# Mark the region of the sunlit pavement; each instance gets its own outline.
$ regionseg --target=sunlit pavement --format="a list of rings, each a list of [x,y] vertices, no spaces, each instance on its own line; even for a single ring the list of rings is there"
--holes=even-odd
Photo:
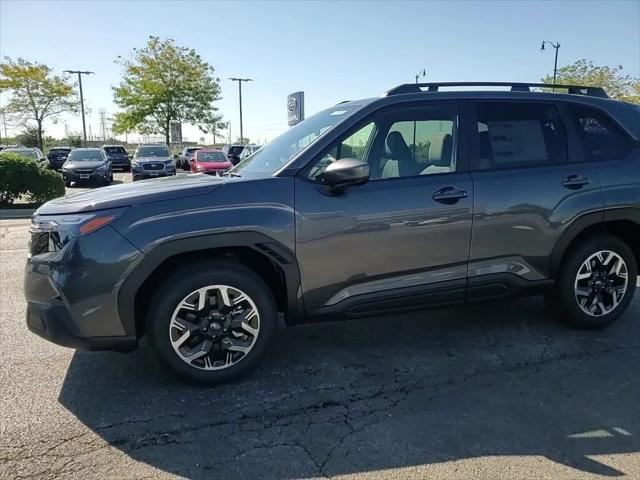
[[[606,330],[584,332],[565,328],[550,317],[539,297],[282,330],[262,367],[237,383],[214,388],[196,388],[175,380],[155,363],[146,346],[131,354],[75,352],[44,341],[26,331],[22,291],[23,269],[26,258],[27,220],[0,220],[1,309],[0,326],[0,418],[0,478],[131,479],[153,478],[238,479],[292,478],[407,479],[514,479],[640,478],[640,294],[623,318]]]

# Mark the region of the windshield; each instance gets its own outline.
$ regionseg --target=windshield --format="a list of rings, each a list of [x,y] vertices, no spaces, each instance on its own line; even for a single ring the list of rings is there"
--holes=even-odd
[[[110,155],[119,154],[125,154],[127,153],[125,149],[123,147],[119,146],[114,146],[116,147],[104,147],[105,152]]]
[[[315,141],[328,130],[361,108],[363,104],[341,104],[326,110],[322,111],[293,127],[243,160],[230,171],[243,175],[247,174],[254,175],[272,175],[296,155]]]
[[[135,157],[170,157],[171,155],[167,147],[163,146],[141,146],[136,150]]]
[[[237,155],[243,151],[244,147],[242,146],[233,146],[231,147],[230,147],[228,152],[230,156],[231,155]]]
[[[192,153],[201,149],[200,147],[196,147],[194,148],[189,148],[187,149],[187,153]]]
[[[51,154],[67,154],[71,151],[70,149],[62,148],[53,148],[49,150],[50,155]]]
[[[203,152],[201,151],[196,154],[197,161],[202,162],[226,162],[227,160],[226,156],[221,152]]]
[[[67,159],[73,161],[100,161],[104,160],[101,151],[97,150],[87,150],[78,149],[71,151]]]
[[[9,152],[17,154],[22,156],[25,157],[33,159],[37,159],[37,156],[35,152],[31,150],[13,150],[9,149],[4,151]]]

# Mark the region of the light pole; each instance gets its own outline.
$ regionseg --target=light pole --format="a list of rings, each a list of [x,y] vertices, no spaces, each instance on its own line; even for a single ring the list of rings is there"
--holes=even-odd
[[[417,122],[415,121],[414,120],[413,131],[413,144],[412,149],[413,157],[415,160],[416,156],[416,126]],[[418,80],[420,76],[425,77],[426,75],[426,69],[422,69],[417,73],[415,75],[415,83],[418,84]]]
[[[241,86],[243,82],[249,82],[254,80],[248,78],[229,78],[229,80],[238,82],[239,92],[239,103],[240,125],[240,140],[242,144],[244,143],[243,128],[242,105],[242,90]]]
[[[83,129],[84,146],[87,147],[87,139],[85,119],[85,114],[83,98],[82,79],[82,74],[87,75],[94,74],[94,72],[89,71],[69,70],[65,70],[64,73],[74,74],[78,74],[79,88],[80,98]]]
[[[559,42],[553,43],[555,42],[547,41],[542,41],[541,48],[540,50],[543,51],[545,50],[545,45],[547,44],[551,46],[555,49],[554,71],[553,78],[553,85],[555,86],[556,82],[557,70],[558,55],[558,51],[561,45]],[[551,91],[555,91],[554,87]]]

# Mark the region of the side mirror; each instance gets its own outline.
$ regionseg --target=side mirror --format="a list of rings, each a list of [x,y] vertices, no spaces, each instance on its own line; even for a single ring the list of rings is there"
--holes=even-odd
[[[348,158],[344,158],[336,161],[327,166],[324,172],[323,177],[325,184],[334,187],[341,187],[351,185],[357,185],[367,182],[369,178],[369,165],[361,160]]]

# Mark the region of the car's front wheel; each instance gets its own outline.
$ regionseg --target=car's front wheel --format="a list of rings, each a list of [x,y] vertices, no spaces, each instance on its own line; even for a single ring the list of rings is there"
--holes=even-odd
[[[147,336],[160,359],[183,378],[202,383],[219,383],[233,379],[248,372],[255,367],[263,354],[276,328],[277,320],[276,304],[269,288],[261,278],[252,271],[240,264],[225,260],[221,260],[183,267],[166,280],[153,296],[146,323]]]
[[[572,325],[585,328],[596,328],[606,326],[623,314],[631,301],[636,289],[637,263],[634,254],[628,245],[618,238],[610,235],[598,235],[588,239],[572,251],[563,263],[554,289],[547,298],[548,302],[561,318]]]

